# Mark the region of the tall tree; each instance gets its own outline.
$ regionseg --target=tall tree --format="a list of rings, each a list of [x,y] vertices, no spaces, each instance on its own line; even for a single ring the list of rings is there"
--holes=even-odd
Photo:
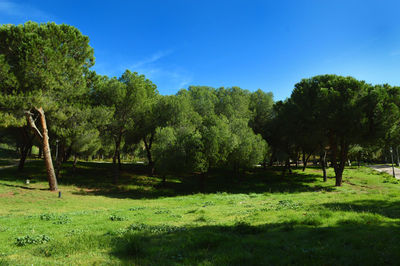
[[[394,108],[394,105],[389,101],[390,97],[388,90],[381,86],[371,86],[363,81],[359,81],[351,77],[345,77],[333,75],[321,75],[309,79],[305,79],[296,85],[291,97],[289,100],[298,107],[294,111],[293,115],[300,114],[298,118],[301,123],[306,125],[304,129],[299,128],[300,134],[308,134],[315,145],[320,144],[322,148],[326,142],[329,146],[331,162],[335,172],[336,186],[341,186],[344,167],[347,162],[349,150],[352,145],[369,143],[375,141],[388,130],[387,116],[389,107]]]
[[[39,24],[32,22],[28,22],[22,25],[4,25],[0,27],[0,58],[5,66],[1,67],[1,72],[6,74],[6,80],[7,86],[1,87],[2,91],[0,98],[0,110],[7,118],[7,124],[21,126],[25,120],[42,143],[50,190],[57,190],[57,184],[52,163],[45,110],[48,114],[47,118],[51,118],[51,113],[60,106],[69,102],[63,96],[67,95],[71,96],[76,95],[76,88],[84,85],[83,72],[94,64],[93,50],[89,45],[89,38],[83,35],[75,28],[66,24],[58,25],[54,23]],[[39,119],[40,123],[39,128],[35,123],[35,118]]]
[[[114,112],[112,121],[107,126],[107,131],[113,140],[114,144],[113,164],[115,169],[114,182],[118,182],[119,171],[121,167],[120,155],[121,153],[121,147],[125,139],[128,129],[135,127],[135,123],[139,123],[143,119],[140,115],[145,115],[147,111],[151,109],[153,99],[158,93],[155,85],[143,75],[126,70],[119,79],[115,78],[109,79],[106,78],[95,88],[94,97],[97,104],[112,108]]]

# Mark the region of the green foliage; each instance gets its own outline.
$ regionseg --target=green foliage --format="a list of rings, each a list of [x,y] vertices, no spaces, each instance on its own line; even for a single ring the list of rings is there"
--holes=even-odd
[[[46,243],[50,241],[50,238],[46,235],[39,235],[35,236],[28,235],[21,237],[17,237],[16,240],[15,245],[20,246],[24,246],[33,244],[36,245]]]
[[[137,231],[153,233],[154,234],[173,233],[187,230],[187,228],[183,227],[172,226],[170,225],[164,224],[153,226],[142,223],[138,223],[140,224],[132,224],[126,228],[128,232],[130,231],[137,232]]]
[[[180,170],[186,172],[208,172],[210,168],[216,168],[236,164],[243,168],[252,167],[263,160],[267,149],[267,145],[260,135],[256,135],[249,126],[252,113],[250,109],[250,93],[237,87],[215,89],[208,87],[191,86],[188,90],[181,90],[176,97],[180,98],[180,109],[183,114],[176,122],[167,127],[158,129],[155,136],[155,142],[154,153],[156,168],[160,173],[168,173]]]
[[[81,34],[78,29],[64,24],[58,25],[54,23],[39,24],[32,22],[28,22],[22,25],[1,25],[0,30],[0,59],[1,63],[0,76],[0,87],[2,91],[0,98],[0,111],[4,113],[7,119],[4,126],[20,126],[24,115],[23,110],[28,110],[35,106],[42,106],[44,110],[57,112],[58,108],[72,99],[76,100],[83,92],[79,89],[85,86],[83,73],[94,64],[93,50],[89,45],[89,38]]]
[[[46,213],[44,214],[42,214],[38,217],[40,217],[40,220],[47,221],[53,221],[53,224],[66,224],[71,222],[71,218],[66,215],[60,215],[49,213],[51,214]]]
[[[112,215],[108,218],[112,221],[124,221],[128,219],[125,217],[120,216],[115,214]]]

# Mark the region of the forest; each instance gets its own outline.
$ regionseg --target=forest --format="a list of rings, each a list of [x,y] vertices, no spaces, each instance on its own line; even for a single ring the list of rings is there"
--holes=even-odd
[[[133,70],[127,70],[118,77],[100,76],[90,69],[95,64],[94,52],[89,43],[89,37],[81,34],[79,30],[69,25],[52,23],[42,24],[28,22],[22,25],[2,25],[0,31],[0,86],[1,142],[16,148],[20,156],[18,168],[23,169],[26,158],[32,154],[32,147],[38,147],[38,157],[44,157],[51,191],[57,189],[57,177],[62,174],[62,164],[72,159],[75,165],[78,159],[111,159],[115,169],[113,182],[117,184],[122,161],[145,161],[151,176],[155,174],[165,179],[169,174],[199,173],[205,181],[210,170],[223,168],[232,170],[234,176],[238,176],[247,169],[260,165],[267,167],[275,164],[284,165],[283,172],[291,172],[291,164],[306,166],[311,156],[321,168],[326,182],[326,166],[334,167],[336,186],[341,186],[344,167],[352,161],[383,161],[390,156],[389,151],[394,149],[398,163],[400,88],[386,84],[372,85],[351,77],[332,75],[322,75],[304,79],[295,84],[291,96],[283,101],[274,102],[272,93],[259,90],[252,92],[238,87],[218,88],[203,86],[190,86],[173,95],[159,95],[156,84]]]

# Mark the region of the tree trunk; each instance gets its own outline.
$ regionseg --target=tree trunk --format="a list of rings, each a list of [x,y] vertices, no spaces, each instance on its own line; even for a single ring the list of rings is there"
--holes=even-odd
[[[325,182],[327,181],[326,166],[326,152],[325,150],[322,154],[321,152],[320,158],[320,162],[323,173],[323,181]]]
[[[119,156],[120,151],[120,147],[122,136],[122,132],[119,132],[119,133],[116,139],[115,140],[115,151],[113,157],[114,178],[113,182],[114,184],[118,184],[119,175],[120,165],[120,160]],[[117,165],[116,163],[118,159],[119,164]]]
[[[18,167],[18,170],[22,170],[24,167],[25,162],[27,157],[31,150],[32,149],[33,141],[35,135],[31,136],[30,137],[29,131],[29,127],[23,127],[21,130],[22,140],[23,140],[18,150],[20,154],[20,159]]]
[[[309,159],[312,154],[310,152],[310,154],[306,156],[304,152],[303,153],[303,166],[302,171],[305,171],[307,164]]]
[[[348,146],[344,140],[341,140],[340,145],[339,162],[339,164],[337,160],[338,150],[338,144],[336,139],[332,136],[330,138],[330,146],[332,150],[332,165],[334,169],[335,173],[335,177],[336,181],[335,185],[337,186],[341,186],[342,184],[342,177],[346,161],[347,161],[348,150]]]
[[[291,164],[290,161],[290,157],[287,161],[287,163],[289,174],[292,174]]]
[[[22,170],[24,168],[24,164],[26,160],[28,154],[28,150],[24,147],[21,147],[20,152],[20,158],[18,166],[18,170]]]
[[[40,160],[42,158],[43,154],[43,150],[41,146],[39,146],[38,157]]]
[[[271,167],[273,166],[273,163],[275,159],[275,156],[276,152],[274,148],[272,151],[272,152],[268,166]]]
[[[73,174],[77,173],[76,172],[77,158],[77,156],[75,152],[74,154],[73,169]]]
[[[342,171],[338,170],[340,171],[335,170],[335,186],[339,186],[338,187],[342,185],[342,181],[343,169]]]
[[[34,132],[39,138],[42,142],[44,160],[45,162],[47,174],[50,190],[54,191],[58,189],[57,181],[54,170],[51,154],[49,142],[48,131],[44,112],[42,107],[39,108],[35,108],[39,115],[42,129],[41,133],[37,127],[36,128],[35,122],[32,117],[33,114],[29,111],[25,112],[27,119],[28,124]]]
[[[42,139],[43,143],[43,154],[47,172],[48,180],[50,188],[51,191],[55,191],[58,190],[58,186],[56,176],[54,170],[51,154],[49,142],[48,131],[44,112],[41,106],[37,111],[39,112],[42,129],[42,133],[43,137]]]
[[[63,158],[63,162],[67,162],[70,157],[71,157],[72,151],[72,145],[70,145],[66,151],[65,153],[64,151]]]
[[[282,172],[282,176],[284,176],[286,172],[287,169],[290,175],[292,172],[290,165],[290,158],[289,158],[287,159],[286,159],[284,167]]]
[[[118,151],[118,157],[117,155],[118,161],[118,167],[120,171],[122,168],[121,160],[120,151]]]
[[[56,176],[58,180],[60,177],[60,173],[62,168],[62,164],[65,156],[65,146],[61,143],[57,143],[56,150],[57,148],[56,157]]]
[[[46,167],[47,174],[50,190],[54,191],[58,189],[57,181],[56,176],[54,170],[51,154],[49,142],[48,131],[44,112],[42,107],[34,109],[39,113],[39,115],[42,129],[41,133],[37,127],[36,128],[35,122],[32,117],[33,114],[29,111],[25,112],[27,119],[28,124],[41,141],[42,142],[43,154]]]
[[[117,164],[116,163],[117,158],[115,157],[117,157],[116,154],[113,157],[113,170],[114,168],[113,182],[114,184],[118,184],[119,178],[119,168]]]
[[[149,176],[154,176],[154,163],[151,152],[152,145],[154,137],[154,133],[151,133],[149,141],[147,143],[146,137],[147,136],[143,137],[143,140],[145,145],[146,153],[148,161],[149,172]]]

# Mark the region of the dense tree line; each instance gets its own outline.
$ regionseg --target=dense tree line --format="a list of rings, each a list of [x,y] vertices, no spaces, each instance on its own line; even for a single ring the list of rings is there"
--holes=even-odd
[[[291,171],[291,165],[301,161],[305,168],[311,156],[318,158],[325,181],[328,162],[334,168],[337,186],[341,186],[343,170],[349,160],[375,159],[386,156],[389,147],[399,147],[400,88],[387,85],[371,85],[353,78],[333,75],[322,75],[303,80],[296,84],[291,96],[287,100],[274,103],[272,93],[266,93],[260,90],[253,92],[236,87],[226,88],[195,86],[180,90],[176,95],[164,96],[159,94],[156,85],[143,75],[127,70],[118,78],[98,75],[90,69],[94,64],[93,50],[89,45],[89,38],[72,26],[52,23],[40,24],[29,22],[22,25],[4,25],[0,27],[0,141],[14,145],[20,154],[19,170],[24,167],[24,163],[33,146],[39,146],[39,153],[46,163],[50,189],[56,190],[63,163],[73,159],[74,170],[78,158],[98,157],[112,159],[115,171],[113,181],[117,184],[121,166],[121,157],[141,153],[148,163],[149,175],[157,174],[164,179],[170,174],[198,172],[204,183],[210,170],[217,168],[231,169],[237,179],[242,171],[260,164],[264,167],[275,164],[284,164],[283,171]],[[56,148],[56,154],[50,152],[50,147]]]

